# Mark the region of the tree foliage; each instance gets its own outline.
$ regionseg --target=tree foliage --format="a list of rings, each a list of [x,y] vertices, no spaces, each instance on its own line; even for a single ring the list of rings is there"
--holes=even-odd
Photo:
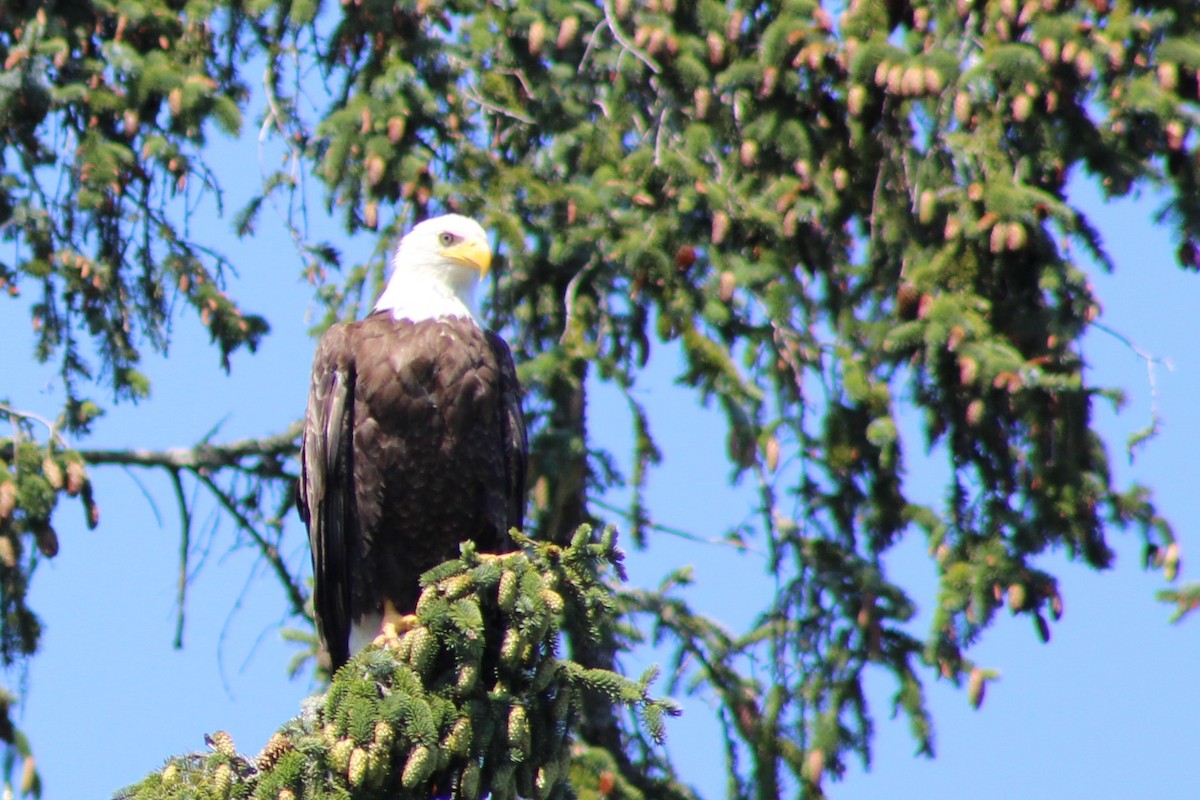
[[[9,294],[31,294],[37,357],[58,364],[67,398],[49,436],[20,410],[0,406],[18,433],[0,444],[0,563],[6,657],[36,649],[36,620],[22,599],[37,548],[45,557],[55,500],[75,487],[95,516],[82,463],[112,463],[115,454],[70,451],[57,432],[86,433],[102,409],[85,392],[109,385],[118,401],[145,396],[139,353],[165,346],[177,306],[199,313],[221,357],[259,342],[267,324],[221,292],[228,261],[187,235],[198,197],[219,201],[222,173],[204,160],[206,137],[236,130],[251,106],[284,160],[234,222],[244,236],[263,226],[268,203],[287,208],[302,270],[331,319],[356,315],[383,275],[386,248],[413,219],[447,208],[476,215],[493,231],[503,257],[490,311],[520,360],[532,436],[532,534],[553,542],[595,518],[595,498],[616,485],[633,489],[624,522],[638,547],[656,536],[642,490],[659,454],[652,420],[633,394],[652,350],[682,353],[681,383],[723,414],[733,476],[759,487],[751,524],[700,534],[761,543],[781,590],[748,631],[728,632],[668,590],[630,589],[597,648],[572,630],[577,659],[604,667],[647,631],[675,648],[696,689],[718,699],[734,795],[770,798],[794,783],[817,797],[853,756],[869,761],[873,714],[862,685],[868,670],[889,673],[920,749],[933,752],[923,685],[933,675],[965,685],[977,701],[988,677],[968,653],[1002,608],[1028,616],[1044,640],[1062,608],[1062,589],[1037,558],[1054,551],[1099,569],[1112,565],[1111,534],[1130,529],[1144,537],[1148,563],[1174,577],[1179,550],[1145,487],[1117,485],[1092,419],[1096,402],[1120,403],[1120,389],[1089,383],[1080,343],[1100,312],[1087,270],[1117,268],[1070,187],[1091,181],[1109,198],[1152,187],[1167,198],[1158,219],[1176,235],[1181,268],[1200,268],[1197,136],[1200,11],[1157,0],[862,0],[824,5],[812,0],[555,0],[412,2],[101,0],[70,5],[10,4],[0,11],[1,233],[15,254],[0,270]],[[201,483],[270,558],[285,530],[294,449],[203,447],[181,462],[146,455],[140,462]],[[628,396],[636,450],[631,475],[621,475],[589,428],[588,380],[606,380]],[[634,786],[658,758],[619,717],[596,710],[579,730]],[[904,535],[924,538],[939,575],[936,597],[916,597],[889,577],[885,556]],[[366,263],[350,263],[306,222],[320,199],[346,232],[380,242]],[[925,449],[949,475],[940,501],[917,497],[906,479]],[[907,624],[919,602],[935,609],[931,629],[919,636]],[[304,584],[277,567],[299,612]],[[919,416],[916,436],[901,421]]]
[[[499,556],[478,553],[467,543],[460,558],[425,573],[417,613],[419,624],[400,639],[395,651],[369,647],[337,672],[328,691],[275,734],[255,759],[240,756],[227,733],[209,736],[212,753],[183,755],[117,796],[129,800],[264,798],[396,798],[416,800],[433,796],[515,798],[574,797],[569,781],[573,752],[570,730],[587,692],[633,708],[650,737],[662,741],[664,716],[677,712],[673,704],[647,695],[653,671],[636,681],[605,670],[590,669],[556,656],[562,622],[570,618],[595,631],[601,614],[612,614],[611,590],[600,580],[601,569],[621,568],[611,528],[595,544],[585,524],[566,547],[517,537],[526,550]]]

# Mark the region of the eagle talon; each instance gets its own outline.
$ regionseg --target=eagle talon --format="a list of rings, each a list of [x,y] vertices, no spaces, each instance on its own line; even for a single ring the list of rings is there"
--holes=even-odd
[[[397,614],[393,616],[389,614],[382,623],[380,634],[372,641],[377,647],[396,650],[403,636],[420,624],[416,615],[412,614],[402,615]]]

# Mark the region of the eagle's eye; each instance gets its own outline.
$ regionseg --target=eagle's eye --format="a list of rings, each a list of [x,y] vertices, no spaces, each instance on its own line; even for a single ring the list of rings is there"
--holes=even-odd
[[[442,246],[447,247],[455,243],[459,237],[452,233],[448,232],[442,232],[439,236],[439,241]]]

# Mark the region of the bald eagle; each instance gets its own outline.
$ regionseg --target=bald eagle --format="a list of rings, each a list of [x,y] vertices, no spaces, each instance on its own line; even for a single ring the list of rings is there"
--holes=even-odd
[[[317,628],[334,670],[377,636],[393,637],[409,628],[419,593],[419,575],[458,553],[459,542],[472,539],[483,553],[512,549],[506,531],[523,526],[527,449],[518,382],[510,349],[500,336],[481,327],[472,310],[474,288],[489,270],[492,254],[481,225],[463,216],[446,215],[421,222],[402,238],[391,259],[392,274],[372,313],[362,321],[332,326],[320,340],[315,356],[303,433],[298,504],[309,531],[315,579],[314,606]]]

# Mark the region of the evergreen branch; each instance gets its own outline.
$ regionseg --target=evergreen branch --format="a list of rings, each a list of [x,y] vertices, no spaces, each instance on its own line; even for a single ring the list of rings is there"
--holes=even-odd
[[[371,646],[338,671],[325,694],[305,701],[301,715],[283,725],[254,759],[239,755],[229,735],[219,731],[205,738],[212,752],[177,756],[139,783],[116,794],[123,800],[163,800],[186,797],[271,798],[389,797],[403,799],[448,795],[461,798],[567,797],[590,788],[567,783],[575,760],[604,758],[593,749],[574,747],[571,731],[579,717],[585,695],[599,693],[638,712],[653,737],[661,738],[663,717],[679,713],[673,704],[647,695],[650,672],[637,681],[607,670],[589,669],[554,654],[566,619],[583,618],[589,628],[612,600],[598,570],[620,560],[610,534],[593,543],[587,526],[565,547],[516,537],[526,550],[497,556],[477,554],[470,543],[462,545],[462,556],[425,574],[414,627],[386,650]],[[671,779],[658,779],[656,796],[683,799],[693,795]]]
[[[1200,583],[1193,582],[1179,588],[1159,591],[1156,595],[1157,600],[1164,603],[1174,604],[1176,608],[1170,619],[1171,623],[1178,623],[1186,617],[1200,609]]]

